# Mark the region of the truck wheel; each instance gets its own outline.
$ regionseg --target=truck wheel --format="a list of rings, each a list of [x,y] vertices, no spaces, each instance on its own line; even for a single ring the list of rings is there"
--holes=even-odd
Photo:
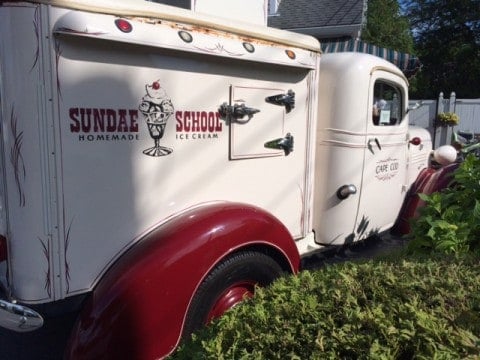
[[[262,253],[251,251],[237,253],[226,259],[216,266],[207,276],[200,285],[192,300],[186,319],[183,334],[184,339],[188,339],[191,334],[232,308],[244,299],[253,296],[254,292],[255,286],[266,286],[282,275],[283,271],[279,264],[270,257]]]

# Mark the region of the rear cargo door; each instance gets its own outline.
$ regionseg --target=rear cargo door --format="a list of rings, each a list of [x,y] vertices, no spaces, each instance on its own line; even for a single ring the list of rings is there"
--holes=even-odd
[[[230,137],[230,156],[232,160],[255,158],[289,155],[284,152],[290,153],[293,149],[293,141],[284,145],[285,150],[282,150],[281,138],[285,136],[285,112],[283,107],[270,104],[265,100],[271,96],[286,95],[288,89],[276,88],[260,88],[237,86],[231,86],[231,102],[232,110],[237,112],[235,117],[231,116],[229,120],[231,126]],[[272,143],[269,147],[268,142],[277,140],[276,144]],[[294,94],[290,98],[294,100]]]

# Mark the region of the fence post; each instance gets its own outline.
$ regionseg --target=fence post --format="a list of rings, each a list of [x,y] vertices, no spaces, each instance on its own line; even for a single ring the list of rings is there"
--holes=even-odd
[[[438,114],[442,112],[444,112],[444,93],[440,92],[438,97],[436,110],[435,117],[433,120],[433,148],[435,149],[439,147],[441,143],[441,139],[442,127],[439,127],[436,119]]]
[[[455,110],[456,96],[455,92],[451,92],[449,100],[445,100],[443,97],[443,93],[440,93],[439,98],[439,105],[437,109],[437,114],[443,112],[454,112]],[[451,143],[451,141],[453,130],[453,126],[443,126],[439,127],[436,127],[440,129],[439,134],[436,134],[435,138],[439,140],[435,142],[435,148],[442,145],[446,145]]]
[[[455,112],[456,104],[456,94],[455,92],[451,92],[450,96],[449,105],[449,112]]]

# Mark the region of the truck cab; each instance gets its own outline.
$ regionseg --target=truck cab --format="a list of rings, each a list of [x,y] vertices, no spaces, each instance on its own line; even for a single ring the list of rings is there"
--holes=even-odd
[[[428,166],[428,156],[432,148],[430,137],[426,131],[408,125],[408,81],[400,70],[390,63],[367,54],[347,53],[322,55],[319,83],[318,126],[317,130],[315,172],[314,228],[317,243],[338,245],[364,239],[375,234],[379,234],[392,227],[396,220],[407,191],[420,170]],[[410,141],[416,136],[421,142],[415,145]]]

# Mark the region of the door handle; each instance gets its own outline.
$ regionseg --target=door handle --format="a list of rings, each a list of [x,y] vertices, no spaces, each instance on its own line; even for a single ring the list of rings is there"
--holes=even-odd
[[[349,196],[357,193],[357,189],[354,184],[350,184],[348,185],[344,185],[342,186],[338,189],[336,194],[337,196],[340,200],[344,200],[348,198]]]
[[[369,150],[373,153],[373,151],[372,147],[371,142],[374,141],[380,151],[382,150],[380,143],[378,139],[379,138],[375,138],[373,139],[369,139],[367,145]]]

